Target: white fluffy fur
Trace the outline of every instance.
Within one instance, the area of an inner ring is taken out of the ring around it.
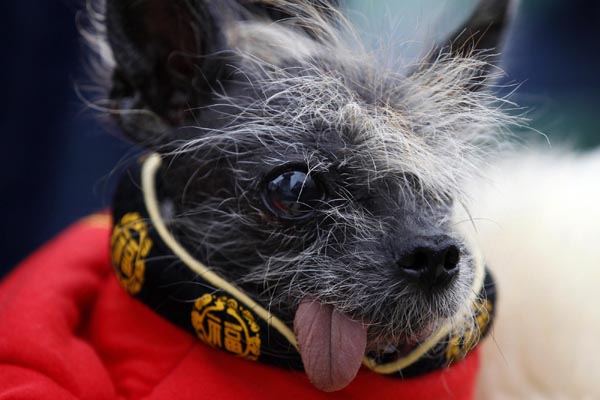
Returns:
[[[484,253],[498,281],[499,289],[498,315],[492,335],[484,345],[484,357],[478,393],[479,399],[598,399],[600,395],[600,307],[596,294],[600,280],[600,167],[600,151],[591,154],[575,156],[564,152],[536,151],[512,156],[493,166],[487,184],[474,186],[474,201],[471,210]]]

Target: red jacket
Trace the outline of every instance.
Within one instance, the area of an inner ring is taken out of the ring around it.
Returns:
[[[362,369],[354,382],[342,391],[330,394],[319,392],[309,382],[304,373],[244,360],[206,346],[189,334],[174,326],[128,295],[118,284],[109,262],[109,247],[110,221],[107,215],[94,215],[73,226],[31,256],[0,284],[0,399],[261,399],[318,399],[322,398],[343,399],[471,399],[479,361],[478,352],[474,351],[464,360],[449,368],[406,380],[391,378]]]

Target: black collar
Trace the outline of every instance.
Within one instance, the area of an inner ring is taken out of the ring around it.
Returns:
[[[259,361],[287,368],[302,369],[302,363],[293,330],[245,293],[192,257],[175,239],[162,220],[159,210],[155,177],[161,165],[161,157],[155,153],[145,158],[141,166],[136,165],[122,180],[117,190],[113,207],[114,226],[111,239],[111,258],[118,280],[127,291],[166,319],[191,333],[207,344],[246,359]],[[426,340],[403,350],[401,354],[389,354],[378,360],[365,356],[364,365],[376,372],[401,377],[415,376],[447,366],[465,357],[476,345],[489,329],[494,314],[495,288],[493,278],[479,260],[473,287],[474,296],[470,300],[472,313],[465,318],[474,318],[477,323],[475,329],[460,329],[454,332],[448,325]]]

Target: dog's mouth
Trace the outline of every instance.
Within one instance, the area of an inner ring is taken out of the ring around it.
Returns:
[[[306,298],[299,305],[294,317],[294,328],[304,368],[311,383],[319,389],[328,392],[336,391],[342,389],[354,380],[366,356],[378,363],[386,363],[395,361],[409,353],[422,340],[432,334],[437,325],[432,323],[407,337],[394,340],[376,340],[369,337],[369,327],[366,323],[356,320],[337,310],[331,305],[321,303],[315,300]]]

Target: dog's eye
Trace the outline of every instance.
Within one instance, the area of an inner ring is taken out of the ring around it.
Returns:
[[[284,219],[297,220],[309,217],[314,209],[318,202],[324,198],[324,193],[322,185],[309,174],[301,170],[288,170],[283,172],[276,174],[267,180],[265,187],[263,200],[268,209],[277,216]]]

